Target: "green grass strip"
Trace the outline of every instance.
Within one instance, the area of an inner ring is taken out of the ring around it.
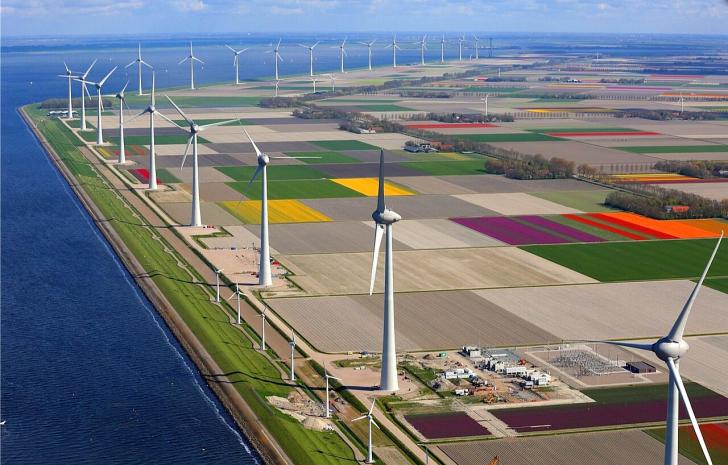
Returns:
[[[310,179],[308,180],[270,181],[268,185],[268,198],[272,200],[295,199],[341,198],[354,197],[360,197],[364,195],[327,179]],[[257,200],[261,198],[262,192],[261,193],[262,182],[256,181],[247,189],[247,182],[232,182],[226,184],[250,199]]]
[[[316,179],[326,178],[330,177],[323,172],[306,165],[278,165],[267,168],[268,181],[289,180]],[[248,182],[251,178],[257,168],[256,166],[224,166],[220,167],[216,167],[216,169],[234,180]]]
[[[310,143],[328,150],[338,151],[355,150],[379,150],[379,147],[356,140],[330,140],[328,141],[311,141]]]
[[[538,193],[528,193],[531,195],[572,208],[587,212],[613,212],[614,210],[604,205],[604,201],[611,190],[603,189],[605,190],[581,191],[554,191]]]
[[[317,158],[302,158],[301,161],[308,164],[329,164],[352,163],[359,163],[359,160],[336,151],[322,151],[318,152],[286,152],[285,155],[293,157],[319,157]]]

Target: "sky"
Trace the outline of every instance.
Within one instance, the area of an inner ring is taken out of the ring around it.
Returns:
[[[343,32],[569,32],[726,34],[728,30],[728,0],[249,0],[245,1],[223,0],[0,0],[0,33],[4,36],[30,36],[105,35],[155,33],[173,33],[178,34],[287,32],[318,33]]]

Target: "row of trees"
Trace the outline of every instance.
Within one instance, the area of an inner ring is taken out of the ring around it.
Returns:
[[[540,155],[524,155],[518,159],[492,158],[488,158],[485,163],[485,171],[492,174],[502,174],[509,178],[523,180],[568,178],[572,176],[574,172],[574,163],[558,157],[547,159]]]
[[[659,110],[637,109],[623,109],[613,115],[618,118],[628,118],[633,117],[661,121],[677,119],[682,120],[715,120],[725,116],[718,112],[700,111],[686,111],[682,112],[674,110]]]
[[[612,192],[606,197],[605,204],[617,208],[633,212],[656,219],[680,219],[728,217],[728,198],[720,201],[705,198],[698,195],[672,189],[667,189],[651,185],[631,185],[624,188],[632,192],[616,191]],[[690,207],[686,210],[680,209],[673,209],[674,206],[683,206]]]
[[[692,160],[690,161],[662,161],[658,162],[653,166],[657,169],[664,172],[677,173],[684,175],[703,179],[707,179],[719,177],[726,177],[726,172],[728,172],[728,162],[720,161],[710,161]]]

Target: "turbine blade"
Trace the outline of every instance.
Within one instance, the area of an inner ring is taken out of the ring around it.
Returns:
[[[696,298],[720,246],[723,236],[722,232],[702,274],[700,279],[694,288],[674,325],[668,334],[668,338],[672,340],[678,340],[682,339],[689,314]]]
[[[354,422],[367,418],[367,415],[363,415],[363,416],[358,417],[352,420],[352,422]]]
[[[262,152],[259,149],[256,144],[251,137],[247,132],[247,131],[244,127],[243,130],[245,134],[248,138],[252,145],[258,157],[262,156]]]
[[[155,111],[155,113],[170,123],[179,128],[186,131],[187,129],[177,124],[177,123],[158,111]],[[145,113],[147,112],[145,109],[145,111],[141,113]]]
[[[194,134],[190,134],[190,136],[187,143],[180,168],[181,171],[183,169],[190,146],[194,138]]]
[[[168,100],[178,112],[188,123],[188,124],[192,125],[195,123],[174,103],[168,95],[164,95]]]
[[[598,341],[600,342],[612,345],[623,347],[632,348],[649,351],[652,351],[652,344],[646,343],[640,343],[624,341]]]
[[[97,61],[97,59],[94,59],[94,60],[82,76],[83,79],[85,80],[90,72],[92,68],[93,68]]]
[[[106,81],[111,75],[118,67],[119,66],[115,66],[98,84],[99,86],[103,86]]]
[[[201,131],[210,127],[219,126],[234,122],[239,121],[239,117],[235,119],[221,121],[204,125],[200,126],[199,129]]]
[[[140,63],[146,66],[150,69],[153,69],[153,66],[142,60]]]
[[[178,65],[183,63],[189,59],[191,57],[187,57],[183,58],[180,62],[179,60]]]
[[[152,89],[150,95],[150,101],[152,106],[155,106],[155,82],[156,72],[153,72],[152,75]]]
[[[376,427],[381,430],[381,428],[373,418],[370,420],[372,424]]]
[[[688,413],[697,438],[708,465],[712,465],[712,461],[695,415],[682,380],[680,376],[678,368],[672,358],[668,358],[667,361],[668,367],[676,383],[686,409]]]
[[[137,60],[133,60],[133,61],[126,65],[125,66],[124,68],[128,68],[137,62]]]
[[[245,192],[247,192],[250,187],[257,177],[259,173],[263,170],[263,165],[258,165],[254,173],[246,187]]]
[[[384,178],[384,156],[383,149],[380,149],[379,179],[378,190],[377,207],[377,211],[382,212],[384,211],[385,207]]]
[[[375,234],[373,252],[372,261],[372,265],[370,277],[370,284],[369,295],[372,295],[375,282],[379,252],[384,232],[384,225],[375,224]]]
[[[121,94],[123,95],[125,91],[129,84],[129,81],[127,80],[120,93]]]
[[[371,415],[373,411],[375,404],[376,400],[374,400],[373,399],[372,404],[370,408],[368,413],[370,414],[368,415]]]
[[[226,44],[223,45],[234,53],[237,53],[237,51],[228,45]]]
[[[191,57],[192,60],[199,62],[204,65],[206,63],[200,59],[196,57]]]

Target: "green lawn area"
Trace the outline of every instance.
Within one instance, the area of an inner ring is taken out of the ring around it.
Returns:
[[[310,179],[306,180],[270,181],[268,184],[268,198],[272,200],[287,199],[305,199],[359,197],[364,195],[351,189],[347,188],[328,179]],[[262,182],[256,181],[247,189],[247,182],[232,182],[226,184],[247,197],[252,200],[260,199],[262,194],[261,190]]]
[[[137,212],[118,196],[117,192],[109,187],[78,150],[73,134],[69,134],[61,122],[49,120],[37,124],[82,188],[86,191],[146,271],[154,271],[152,279],[214,359],[231,383],[258,416],[260,420],[277,439],[288,456],[297,464],[346,465],[354,462],[353,452],[335,433],[316,432],[304,428],[300,423],[271,407],[264,399],[268,395],[286,396],[292,389],[282,382],[280,372],[237,327],[228,321],[233,309],[226,304],[222,308],[212,301],[212,295],[208,287],[195,284],[202,280],[177,253],[164,251],[169,246],[155,228],[149,227]],[[244,328],[253,335],[251,327]]]
[[[279,165],[275,166],[269,166],[267,170],[268,181],[289,180],[296,180],[329,178],[329,176],[320,171],[305,165]],[[216,167],[217,170],[237,181],[248,182],[251,178],[257,168],[256,166],[224,166],[220,167]]]
[[[357,111],[368,112],[385,112],[390,111],[394,112],[403,111],[415,111],[413,109],[397,105],[391,104],[371,104],[369,105],[356,105],[355,108]]]
[[[359,160],[348,156],[339,152],[333,151],[323,151],[319,152],[286,152],[285,155],[293,157],[320,157],[318,158],[303,158],[301,161],[308,164],[327,164],[350,163],[359,163]]]
[[[615,210],[603,205],[605,198],[612,190],[604,189],[605,190],[583,191],[555,191],[529,194],[540,198],[554,202],[559,204],[586,212],[606,212]]]
[[[544,141],[558,141],[563,139],[558,138],[538,133],[528,132],[524,133],[512,133],[490,134],[463,134],[453,135],[453,137],[460,139],[478,142],[521,142]]]
[[[187,107],[236,107],[257,106],[263,97],[243,96],[171,96],[172,100],[183,110]],[[128,95],[127,102],[131,106],[140,106],[147,105],[149,101],[149,96]],[[158,108],[173,108],[166,98],[161,95],[157,95],[156,104]]]
[[[195,123],[199,125],[204,125],[211,124],[228,120],[234,118],[222,118],[220,119],[203,119],[195,120]],[[223,126],[230,126],[241,125],[245,126],[250,125],[254,125],[256,124],[248,120],[241,119],[233,122],[222,125]],[[188,126],[188,124],[185,120],[181,119],[173,120],[177,125],[184,127]]]
[[[155,134],[155,145],[186,145],[188,140],[188,136],[180,131],[180,135],[172,134]],[[128,136],[125,136],[125,144],[130,145],[150,145],[150,135],[138,135]],[[120,141],[119,137],[109,137],[107,141],[112,142],[118,146]],[[210,141],[198,135],[198,143],[209,143]],[[183,153],[180,150],[180,155]]]
[[[681,425],[678,430],[678,449],[680,454],[700,465],[707,465],[707,461],[704,456],[691,425]],[[728,447],[726,447],[726,443],[718,444],[706,438],[705,440],[712,460],[714,464],[728,464]],[[646,433],[664,443],[665,439],[665,428],[655,428],[643,430]],[[725,423],[719,423],[715,425],[707,426],[707,428],[721,428],[724,435],[728,428]],[[706,435],[706,425],[701,425],[701,430],[704,436]]]
[[[328,150],[336,151],[355,150],[379,150],[379,147],[356,140],[331,140],[329,141],[311,141],[310,143]]]
[[[645,399],[656,400],[662,400],[667,398],[667,388],[666,384],[662,384],[652,383],[653,384],[623,386],[603,388],[582,389],[581,392],[597,402],[604,404],[619,404],[637,402],[644,402]],[[685,387],[689,397],[692,399],[717,395],[713,391],[697,383],[689,382],[685,382]]]
[[[79,118],[73,120],[67,121],[66,122],[71,128],[78,129],[81,127],[81,122]],[[86,125],[87,123],[87,128],[91,128],[95,129],[95,125],[90,122],[87,119]]]
[[[633,153],[643,154],[664,153],[701,153],[724,152],[728,152],[728,145],[683,145],[681,146],[631,146],[613,147],[616,149]]]
[[[707,286],[725,293],[728,293],[728,278],[716,278],[714,279],[706,279],[703,283]]]
[[[177,183],[181,183],[182,181],[171,173],[168,169],[157,169],[157,179],[163,183],[168,184]]]
[[[700,276],[716,243],[715,239],[701,239],[697,240],[679,240],[614,242],[590,244],[576,244],[523,246],[522,249],[567,267],[603,282],[611,282],[637,280],[670,279],[693,279]],[[728,277],[728,248],[724,244],[719,251],[710,270],[709,276],[718,277]]]
[[[551,134],[549,133],[588,132],[640,132],[640,130],[631,128],[613,127],[593,127],[586,126],[582,127],[551,128],[539,128],[525,129],[530,132],[543,133]]]
[[[403,162],[399,165],[421,171],[434,176],[461,175],[471,175],[486,174],[483,160],[467,160],[463,161],[429,161]]]

